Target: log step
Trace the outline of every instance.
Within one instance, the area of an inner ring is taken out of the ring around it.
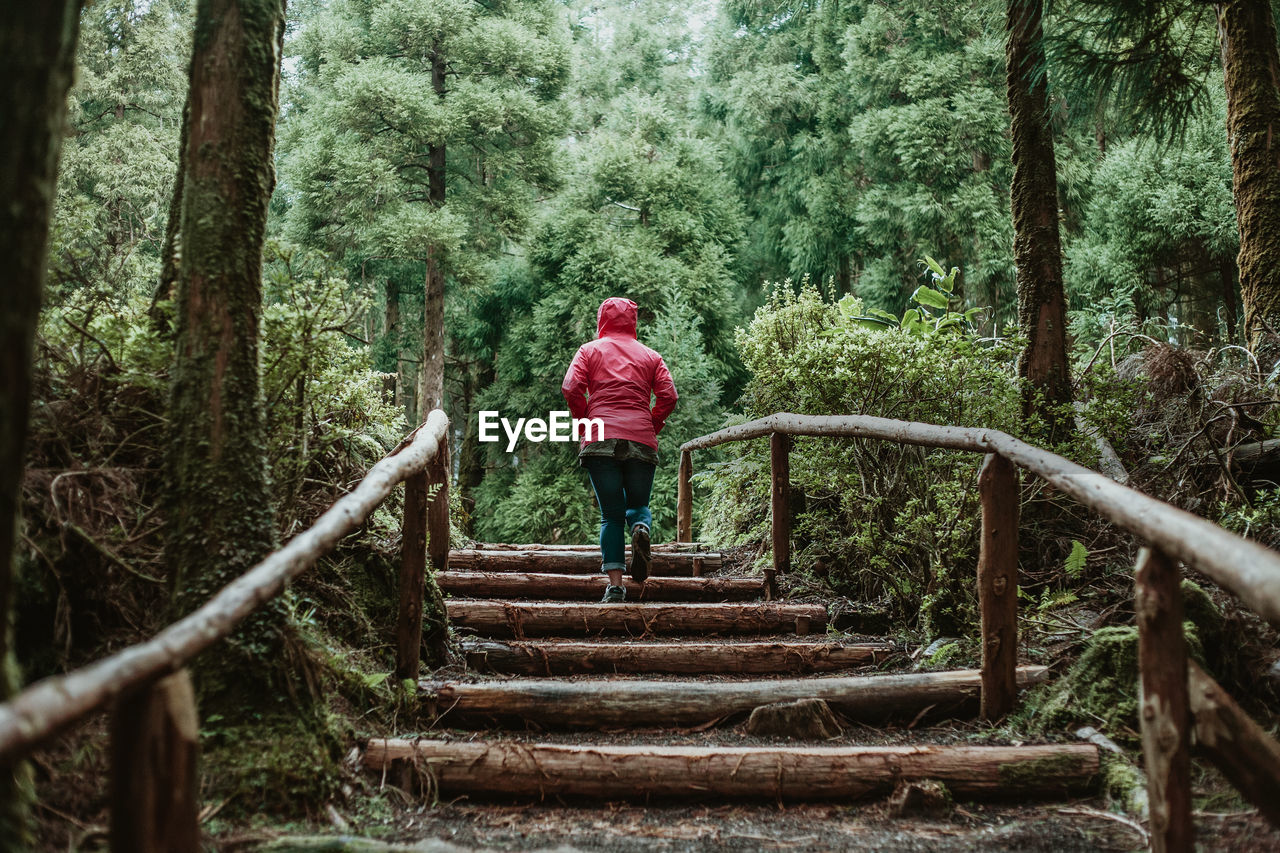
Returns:
[[[585,574],[600,574],[601,558],[598,548],[587,551],[566,551],[539,549],[521,550],[495,550],[459,549],[450,551],[449,566],[450,571],[523,572]],[[720,553],[677,553],[653,551],[650,574],[660,576],[696,576],[719,571],[723,565]]]
[[[480,598],[524,598],[599,601],[607,584],[607,578],[602,575],[592,575],[510,572],[476,572],[451,570],[436,574],[436,579],[442,591],[450,595]],[[741,601],[765,598],[764,580],[740,577],[652,577],[642,585],[624,577],[628,601],[704,601],[711,602]]]
[[[504,543],[477,543],[471,546],[471,550],[486,551],[538,551],[561,552],[587,552],[599,555],[599,545],[594,543],[578,544],[551,544],[529,543],[524,544]],[[705,543],[651,543],[651,551],[655,553],[707,553],[713,550],[711,546]],[[630,553],[630,546],[626,545],[625,550]]]
[[[840,800],[887,794],[901,781],[938,780],[955,796],[966,799],[1057,797],[1087,790],[1100,772],[1098,748],[1090,744],[1023,746],[950,746],[802,747],[796,748],[586,745],[574,746],[512,742],[376,739],[366,744],[362,764],[367,771],[380,775],[408,765],[430,775],[428,794],[494,794],[522,797],[572,796],[599,799],[677,798],[728,798],[802,801]]]
[[[548,676],[590,673],[669,673],[686,674],[713,673],[792,674],[834,671],[879,663],[896,651],[892,643],[845,644],[822,642],[669,642],[662,643],[549,641],[536,642],[477,640],[463,640],[468,668],[489,672]]]
[[[742,634],[795,633],[801,635],[825,630],[827,615],[825,607],[817,604],[755,603],[694,603],[672,604],[640,603],[612,604],[597,603],[582,604],[551,602],[514,602],[494,600],[453,599],[446,602],[448,617],[454,625],[492,637],[575,636],[608,633],[638,636],[649,634]]]
[[[628,727],[643,728],[697,725],[748,712],[762,705],[812,698],[824,699],[834,710],[853,720],[872,721],[914,716],[927,711],[934,716],[958,716],[976,711],[981,684],[978,670],[893,675],[725,682],[683,681],[613,680],[568,681],[557,679],[532,679],[489,683],[419,682],[420,695],[434,708],[438,718],[456,724],[508,717],[560,728]],[[1018,683],[1024,687],[1047,679],[1046,667],[1032,666],[1018,668]]]

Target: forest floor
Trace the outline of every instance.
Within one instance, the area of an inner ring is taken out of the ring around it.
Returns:
[[[569,804],[493,804],[459,801],[433,806],[406,806],[385,817],[373,833],[384,843],[373,845],[354,841],[372,828],[353,823],[342,835],[312,836],[320,827],[298,827],[290,833],[267,829],[229,832],[215,839],[219,851],[270,850],[276,852],[323,850],[377,853],[405,850],[567,850],[600,851],[861,850],[945,853],[964,851],[1043,851],[1049,853],[1146,850],[1145,829],[1106,810],[1103,801],[1094,798],[1047,804],[955,804],[944,814],[895,817],[884,800],[856,804],[647,806],[631,804],[576,806]],[[1198,813],[1202,850],[1254,852],[1280,850],[1280,834],[1252,810],[1242,813]]]

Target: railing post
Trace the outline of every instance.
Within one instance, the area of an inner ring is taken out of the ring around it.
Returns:
[[[427,508],[428,474],[424,470],[405,479],[404,517],[402,527],[402,546],[397,624],[397,658],[395,675],[398,680],[418,679],[422,631],[422,615],[427,538]]]
[[[428,548],[432,568],[437,572],[447,571],[450,547],[450,519],[449,514],[451,463],[447,437],[441,443],[437,457],[427,469],[429,485],[434,485],[438,487],[427,509]]]
[[[406,489],[402,533],[402,554],[399,607],[397,625],[397,654],[396,677],[400,680],[417,680],[421,658],[422,618],[426,564],[429,549],[431,566],[435,571],[446,571],[448,567],[449,540],[449,496],[450,462],[447,434],[441,441],[435,458],[424,471],[412,475],[404,481]],[[433,498],[428,503],[428,491],[432,485],[437,487]]]
[[[681,450],[678,479],[677,510],[677,543],[692,543],[692,498],[690,481],[692,470],[691,451]]]
[[[110,847],[119,853],[195,853],[201,848],[197,803],[198,720],[189,672],[184,669],[120,697],[113,710],[111,724]]]
[[[1013,464],[997,454],[987,454],[978,479],[982,518],[979,559],[977,572],[982,642],[981,693],[980,714],[983,720],[994,721],[1001,719],[1015,708],[1018,690],[1016,682],[1019,507],[1020,498],[1018,472]]]
[[[791,527],[790,506],[790,486],[789,463],[790,436],[784,433],[774,432],[770,435],[772,499],[771,505],[772,540],[773,552],[773,569],[775,574],[789,572],[791,567],[790,536]]]
[[[1157,549],[1143,548],[1136,566],[1135,601],[1138,629],[1138,651],[1141,688],[1140,722],[1147,777],[1152,851],[1156,853],[1191,851],[1194,846],[1189,759],[1190,733],[1187,656],[1183,628],[1183,609],[1179,575],[1175,563]]]

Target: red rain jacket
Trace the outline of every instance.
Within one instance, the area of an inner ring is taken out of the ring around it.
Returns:
[[[604,439],[629,439],[657,449],[657,436],[675,406],[678,396],[668,369],[660,355],[637,340],[637,304],[629,299],[613,297],[604,301],[599,308],[597,339],[582,345],[574,356],[562,384],[562,391],[573,418],[601,418],[604,423]],[[650,408],[651,391],[656,397],[656,403]]]

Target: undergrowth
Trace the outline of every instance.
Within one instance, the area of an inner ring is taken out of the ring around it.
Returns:
[[[86,290],[67,293],[41,318],[18,563],[17,651],[26,681],[70,669],[152,635],[170,619],[169,591],[162,550],[163,512],[159,509],[170,343],[147,315],[148,301],[140,297],[116,299]],[[286,680],[268,696],[243,696],[229,707],[202,707],[203,797],[224,821],[260,814],[312,816],[354,780],[341,762],[355,738],[391,727],[404,707],[387,675],[394,662],[394,628],[402,491],[397,490],[354,536],[296,581],[282,598]],[[281,542],[293,537],[356,483],[407,432],[400,410],[384,398],[384,376],[371,369],[369,350],[356,345],[352,324],[368,308],[314,257],[279,245],[269,250],[262,346],[273,496]],[[48,810],[102,815],[103,758],[91,725],[67,735],[50,760],[36,763],[44,841],[65,846],[67,825]],[[429,598],[424,640],[436,644],[446,629],[438,593]],[[226,653],[221,645],[204,654]]]

